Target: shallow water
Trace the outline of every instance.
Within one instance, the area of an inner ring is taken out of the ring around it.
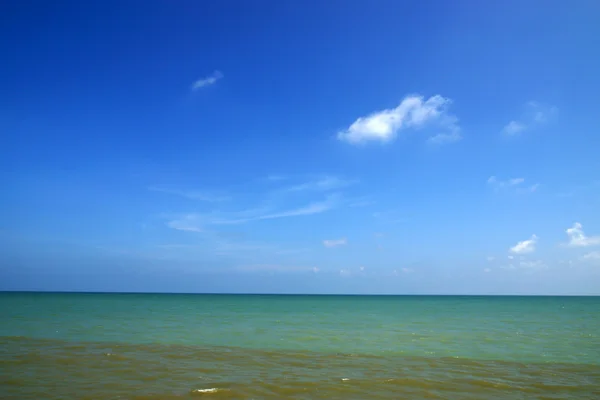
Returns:
[[[123,295],[97,294],[36,294],[10,293],[0,295],[0,398],[7,399],[160,399],[196,397],[226,399],[600,399],[600,298],[577,298],[290,296]]]

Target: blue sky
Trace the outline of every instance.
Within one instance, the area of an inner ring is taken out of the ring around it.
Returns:
[[[1,168],[4,192],[0,200],[0,289],[124,291],[362,293],[600,294],[600,156],[599,119],[600,57],[598,51],[600,4],[594,1],[561,2],[333,1],[115,2],[14,2],[2,5],[0,87]]]

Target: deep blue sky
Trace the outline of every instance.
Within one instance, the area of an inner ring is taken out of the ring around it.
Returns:
[[[310,1],[60,1],[11,1],[0,5],[0,114],[2,195],[0,199],[0,289],[55,290],[237,292],[600,294],[600,138],[599,134],[600,4],[596,1]]]

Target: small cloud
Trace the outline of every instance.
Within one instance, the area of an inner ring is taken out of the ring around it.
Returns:
[[[401,268],[401,271],[406,274],[409,274],[414,272],[414,270],[410,268],[408,268],[404,267],[406,268]]]
[[[530,239],[518,242],[517,244],[509,249],[510,252],[516,254],[525,254],[534,252],[538,238],[535,234],[533,235],[532,235]]]
[[[215,71],[210,75],[200,79],[196,80],[191,87],[192,91],[195,91],[205,87],[210,86],[216,83],[219,79],[223,78],[223,74],[219,71]]]
[[[362,272],[366,271],[365,270],[365,267],[364,266],[360,266],[359,270]]]
[[[487,181],[487,184],[491,187],[497,192],[506,189],[513,188],[522,193],[530,193],[535,192],[539,188],[540,184],[538,183],[528,186],[524,186],[525,179],[521,177],[502,180],[499,179],[495,176],[490,176]]]
[[[570,239],[567,245],[571,247],[586,247],[600,245],[600,236],[592,236],[590,237],[586,236],[582,228],[582,224],[576,222],[572,227],[567,229],[566,232]]]
[[[510,260],[513,260],[514,258],[514,256],[510,255],[509,254],[507,258]]]
[[[289,217],[304,216],[322,213],[330,210],[337,205],[339,196],[335,195],[330,195],[323,201],[310,203],[306,206],[298,208],[276,212],[236,219],[229,219],[215,220],[214,224],[238,224],[252,221],[274,219]]]
[[[187,214],[177,219],[171,220],[166,225],[173,229],[178,230],[192,232],[203,232],[204,230],[202,226],[201,219],[197,214]]]
[[[492,270],[489,268],[485,268],[482,270],[486,273],[490,273]]]
[[[513,120],[508,123],[502,130],[503,134],[508,135],[510,136],[515,135],[520,133],[526,129],[526,126],[522,123]]]
[[[324,240],[323,241],[323,245],[326,247],[331,248],[341,246],[343,246],[347,244],[347,239],[345,238],[340,238],[342,239]]]
[[[488,262],[493,262],[495,259],[496,258],[492,256],[488,256],[487,259]]]
[[[340,275],[341,276],[346,277],[351,275],[351,271],[350,271],[347,269],[340,269],[339,273]]]
[[[377,111],[367,116],[358,118],[345,130],[338,132],[337,139],[356,145],[374,141],[386,143],[395,139],[399,131],[411,128],[421,128],[429,124],[434,124],[448,132],[432,137],[431,141],[439,144],[453,142],[461,139],[457,118],[447,112],[447,108],[451,104],[451,100],[438,95],[433,96],[426,100],[422,96],[415,95],[405,97],[396,108]]]
[[[509,136],[516,136],[538,125],[546,123],[550,120],[551,117],[555,115],[558,111],[557,107],[545,105],[535,101],[526,102],[524,114],[521,119],[510,121],[502,130],[502,134]]]

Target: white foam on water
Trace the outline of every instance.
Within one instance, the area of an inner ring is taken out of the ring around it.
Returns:
[[[208,388],[206,389],[196,389],[192,391],[192,393],[205,394],[215,393],[219,391],[221,389],[217,388]]]

